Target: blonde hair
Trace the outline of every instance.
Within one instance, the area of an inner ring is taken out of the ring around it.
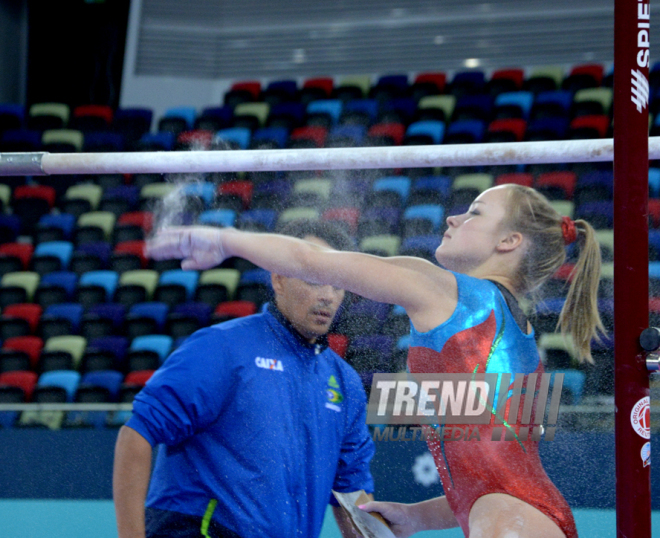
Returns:
[[[520,232],[528,241],[525,254],[514,277],[517,288],[521,293],[535,297],[541,287],[565,262],[565,244],[562,226],[562,218],[543,195],[531,188],[513,184],[508,186],[508,217],[503,224],[512,230]],[[571,282],[557,327],[565,338],[570,333],[580,362],[586,361],[593,363],[590,346],[592,339],[599,339],[599,333],[605,334],[605,329],[600,318],[597,301],[601,262],[600,247],[591,224],[583,220],[578,220],[574,222],[577,234],[576,242],[579,249],[579,257],[571,275]]]

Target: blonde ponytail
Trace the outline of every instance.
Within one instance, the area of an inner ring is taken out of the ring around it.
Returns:
[[[601,252],[594,230],[590,224],[583,220],[578,220],[574,222],[577,232],[577,243],[579,250],[579,256],[576,264],[571,274],[571,282],[564,305],[559,317],[558,327],[564,336],[571,334],[579,360],[593,363],[590,347],[592,339],[600,340],[600,334],[605,334],[605,329],[600,318],[597,299],[601,265]]]

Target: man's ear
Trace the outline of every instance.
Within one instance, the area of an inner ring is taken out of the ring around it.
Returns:
[[[271,273],[271,283],[274,291],[276,295],[281,295],[283,291],[283,281],[284,277],[281,275],[275,273]]]
[[[523,242],[523,235],[519,232],[509,232],[502,238],[501,238],[496,248],[497,251],[501,253],[511,252],[522,246]]]

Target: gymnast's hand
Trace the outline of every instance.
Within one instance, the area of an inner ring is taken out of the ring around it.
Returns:
[[[145,256],[158,260],[177,258],[183,260],[181,266],[183,270],[204,270],[219,265],[227,258],[223,244],[223,237],[234,229],[222,229],[214,227],[200,226],[181,226],[177,227],[170,227],[157,232],[151,239],[146,242]]]
[[[359,506],[359,508],[367,512],[375,512],[380,514],[387,522],[391,530],[397,538],[406,538],[418,532],[415,519],[410,512],[411,505],[400,503],[371,501]]]

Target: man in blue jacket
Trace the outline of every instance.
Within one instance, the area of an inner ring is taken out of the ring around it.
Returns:
[[[275,300],[260,313],[199,330],[171,355],[135,398],[132,417],[120,431],[116,445],[113,487],[119,538],[189,538],[196,537],[268,538],[319,537],[328,502],[332,503],[343,536],[354,536],[351,525],[332,497],[331,490],[373,492],[373,482],[368,465],[375,451],[365,423],[366,397],[357,373],[327,345],[326,335],[344,296],[345,291],[272,274]],[[350,249],[351,240],[337,228],[322,222],[303,221],[291,224],[285,233],[337,249]],[[160,445],[151,475],[152,448]]]

